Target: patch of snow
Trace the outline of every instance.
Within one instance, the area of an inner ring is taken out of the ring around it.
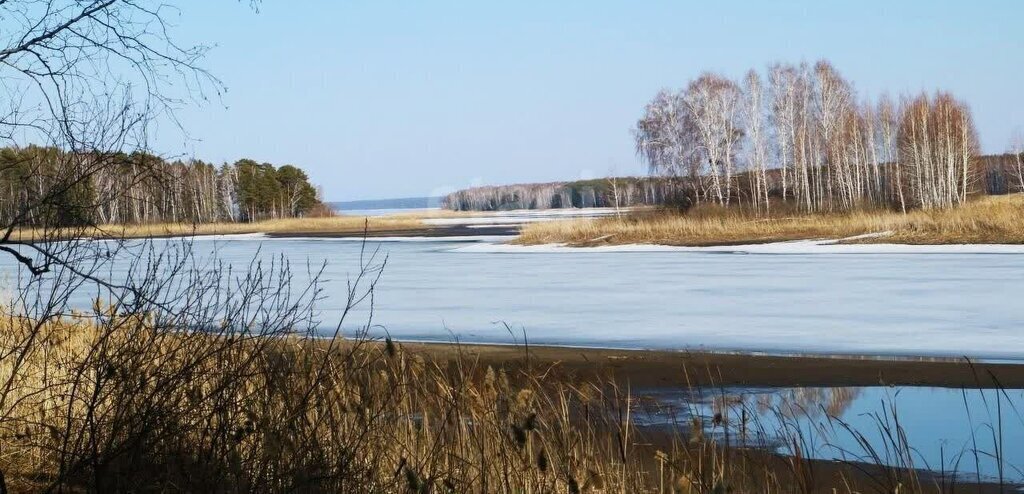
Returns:
[[[854,243],[843,243],[839,240],[803,240],[798,241],[737,245],[709,246],[674,246],[651,244],[606,245],[587,247],[578,247],[559,244],[524,245],[485,243],[455,248],[454,252],[493,253],[564,253],[653,252],[684,252],[707,253],[748,254],[789,254],[798,255],[821,254],[1024,254],[1024,244],[960,244],[926,245],[875,243],[868,244]],[[851,240],[869,237],[859,236],[842,240]]]
[[[865,239],[872,239],[886,237],[892,235],[893,231],[885,231],[881,232],[869,233],[842,238],[835,242],[846,242]]]

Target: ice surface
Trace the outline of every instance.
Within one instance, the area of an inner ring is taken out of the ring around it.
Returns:
[[[388,254],[388,262],[376,292],[374,321],[398,339],[509,343],[521,339],[524,331],[531,343],[629,348],[706,349],[758,352],[960,356],[999,359],[1024,359],[1024,303],[1024,246],[946,246],[822,245],[818,242],[720,248],[623,247],[588,249],[514,247],[495,243],[468,243],[441,239],[382,242],[373,238],[367,247]],[[326,298],[321,304],[323,328],[333,328],[344,306],[346,281],[357,272],[362,242],[351,240],[325,239],[264,239],[244,235],[196,241],[197,253],[217,252],[220,259],[242,267],[257,253],[268,258],[284,255],[298,264],[328,262],[323,281]],[[344,326],[351,330],[364,322],[365,311],[357,312]],[[0,271],[16,270],[9,258],[0,258]],[[81,305],[89,307],[91,296],[83,292]],[[502,322],[512,326],[514,338]]]

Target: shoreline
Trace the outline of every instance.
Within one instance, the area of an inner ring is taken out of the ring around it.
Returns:
[[[101,225],[95,238],[164,238],[235,234],[261,234],[269,238],[356,238],[421,239],[514,237],[494,246],[501,251],[585,251],[698,250],[784,253],[794,247],[847,252],[898,251],[910,253],[955,250],[1024,252],[1024,231],[1018,218],[1024,213],[1024,194],[974,198],[966,204],[950,210],[916,210],[903,214],[891,211],[875,210],[812,214],[779,212],[765,218],[744,210],[722,211],[712,208],[698,208],[685,214],[655,209],[617,211],[609,208],[492,211],[467,213],[444,210],[413,214],[393,213],[381,216],[340,214],[322,218],[293,218],[246,223]]]
[[[579,245],[570,243],[520,243],[520,225],[502,226],[470,227],[464,225],[419,227],[418,228],[365,231],[249,231],[242,233],[198,233],[194,235],[164,234],[125,238],[135,240],[225,237],[246,235],[259,236],[256,240],[343,240],[410,241],[427,240],[460,242],[472,244],[458,248],[458,252],[484,253],[625,253],[670,252],[687,253],[799,255],[824,254],[896,254],[919,255],[964,254],[1003,255],[1024,255],[1024,243],[996,243],[992,242],[952,243],[886,242],[877,241],[886,237],[879,235],[867,240],[862,236],[831,239],[763,240],[710,242],[689,244],[661,243],[608,243]]]
[[[575,379],[608,378],[640,387],[712,386],[732,387],[816,387],[921,386],[980,389],[1005,388],[1024,388],[1024,363],[975,362],[964,359],[855,357],[851,356],[768,355],[683,351],[602,349],[530,345],[526,346],[452,343],[395,342],[407,351],[433,361],[451,363],[467,357],[483,366],[502,367],[515,369],[542,368],[553,374]]]
[[[471,241],[478,239],[479,246],[469,247],[466,251],[503,253],[610,252],[671,252],[754,253],[779,254],[835,253],[898,254],[1024,254],[1024,243],[1005,242],[926,243],[911,241],[884,241],[889,238],[884,232],[838,238],[805,238],[784,240],[766,239],[732,240],[716,242],[674,243],[591,243],[579,245],[571,243],[522,243],[520,235],[523,225],[480,226],[458,225],[430,225],[422,227],[362,231],[348,230],[326,231],[294,231],[254,230],[239,234],[260,235],[267,239],[343,239],[348,240],[369,239],[385,239],[393,241],[427,239],[442,240],[450,238],[454,241]],[[227,235],[220,233],[199,233],[194,235],[167,234],[144,237],[157,239],[220,236]],[[499,236],[509,241],[497,242],[488,241]]]
[[[363,232],[345,231],[305,231],[283,232],[261,232],[269,238],[365,238],[369,239],[386,237],[391,238],[405,237],[414,238],[486,237],[519,235],[519,225],[473,227],[466,225],[426,225],[418,228],[386,229]]]
[[[859,244],[891,243],[904,245],[1024,244],[1024,225],[1019,221],[1024,209],[1024,194],[975,197],[956,207],[948,209],[914,209],[903,212],[894,210],[865,208],[846,211],[807,213],[785,204],[782,209],[774,208],[771,213],[760,213],[739,207],[731,209],[707,205],[695,206],[684,213],[665,210],[593,221],[579,220],[531,224],[525,227],[516,243],[524,245],[561,244],[580,247],[635,244],[684,245],[717,245],[725,242],[751,244],[767,242],[804,241],[811,239],[848,239]]]

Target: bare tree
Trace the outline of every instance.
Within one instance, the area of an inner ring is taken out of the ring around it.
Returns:
[[[682,93],[661,90],[645,108],[644,115],[639,119],[633,132],[636,144],[636,151],[647,163],[651,171],[675,178],[684,177],[695,201],[699,203],[703,198],[701,163],[697,150],[699,141],[697,128]]]
[[[873,103],[869,100],[865,100],[861,103],[860,112],[862,118],[864,134],[862,138],[862,144],[865,148],[868,162],[863,165],[865,183],[861,186],[865,198],[877,204],[885,204],[886,198],[883,189],[881,171],[881,145],[878,132],[879,118],[875,113],[876,109]]]
[[[810,156],[811,132],[809,115],[811,86],[807,67],[803,64],[798,66],[781,64],[770,66],[769,75],[772,96],[771,109],[772,121],[775,131],[780,167],[783,197],[790,197],[790,189],[803,209],[810,210],[814,207],[811,192],[810,167],[808,163]]]
[[[898,118],[902,112],[901,108],[896,108],[888,95],[883,95],[879,100],[876,114],[878,121],[879,138],[881,145],[882,161],[887,164],[887,175],[891,183],[890,186],[898,199],[900,208],[903,213],[907,213],[907,203],[904,191],[904,170],[897,151],[898,147]]]
[[[900,118],[899,139],[900,162],[910,163],[912,170],[912,187],[916,204],[926,209],[953,206],[965,202],[973,181],[970,164],[978,149],[976,133],[969,108],[947,93],[939,92],[932,97],[922,94],[910,101],[906,106]]]
[[[690,114],[696,133],[698,146],[696,150],[701,162],[706,164],[710,172],[712,192],[716,201],[722,205],[728,205],[730,201],[736,156],[742,134],[742,127],[739,121],[742,97],[740,88],[733,81],[715,74],[707,73],[702,75],[688,85],[683,99]]]
[[[852,90],[849,85],[827,61],[819,61],[815,66],[815,89],[814,93],[815,119],[821,139],[820,144],[822,149],[817,153],[821,158],[813,168],[816,178],[818,203],[813,206],[814,210],[833,209],[832,199],[838,194],[841,208],[846,209],[852,207],[854,180],[850,164],[844,160],[851,155],[845,151],[844,133],[844,125],[854,129],[857,123],[850,120],[856,118],[852,113]]]
[[[1017,183],[1017,190],[1020,192],[1024,192],[1024,132],[1017,131],[1011,140],[1010,149],[1014,161]]]
[[[612,197],[612,201],[617,217],[621,218],[621,212],[620,205],[621,201],[620,194],[621,194],[620,185],[621,180],[617,174],[614,166],[609,169],[608,178],[609,185]]]
[[[748,174],[753,183],[752,192],[753,206],[758,210],[770,211],[770,205],[768,196],[769,190],[767,175],[768,145],[766,130],[764,123],[764,110],[763,87],[760,77],[756,71],[752,70],[747,73],[745,80],[745,98],[746,133],[749,139],[750,148],[748,152],[749,158]]]

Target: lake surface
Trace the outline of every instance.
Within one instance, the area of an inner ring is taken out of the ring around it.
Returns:
[[[1024,359],[1024,302],[1024,254],[742,254],[722,252],[475,252],[472,242],[438,241],[369,242],[365,248],[388,258],[375,296],[374,333],[399,339],[501,343],[521,342],[524,334],[531,343],[626,348],[735,350],[756,352],[942,356],[1005,359]],[[267,239],[246,237],[199,237],[193,245],[201,257],[215,256],[237,266],[245,266],[257,253],[267,259],[284,256],[298,265],[328,263],[321,280],[327,296],[320,304],[323,329],[334,328],[344,307],[347,281],[358,272],[362,242],[342,239]],[[354,330],[365,322],[366,306],[346,320],[345,329]],[[16,269],[9,258],[2,257],[0,271],[9,278]],[[305,269],[296,269],[298,286],[308,282]],[[92,294],[83,294],[82,306],[91,306]]]
[[[465,251],[466,242],[429,241],[369,242],[367,249],[378,247],[388,260],[376,293],[374,321],[397,339],[508,343],[520,341],[524,332],[531,343],[632,348],[737,350],[757,352],[959,356],[994,359],[1024,359],[1024,302],[1024,254],[824,254],[788,255],[679,252],[482,253]],[[320,304],[324,327],[333,327],[344,307],[346,283],[358,271],[361,241],[329,239],[205,239],[195,241],[197,252],[217,251],[220,259],[240,265],[260,251],[265,258],[283,255],[298,263],[329,263],[322,279],[329,297]],[[358,316],[348,321],[350,329],[362,323]],[[504,324],[514,327],[517,337],[511,337]]]

